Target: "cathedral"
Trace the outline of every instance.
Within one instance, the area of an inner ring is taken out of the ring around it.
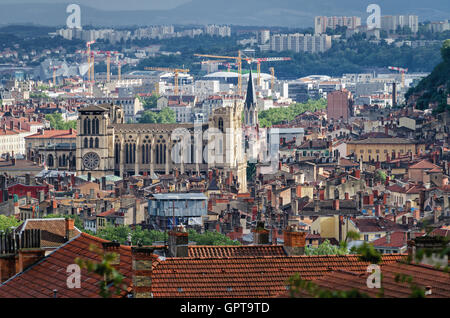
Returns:
[[[106,104],[89,106],[79,110],[76,145],[76,169],[78,175],[89,175],[96,178],[108,175],[115,175],[123,177],[136,175],[171,174],[176,168],[181,174],[195,175],[206,174],[213,169],[217,169],[227,177],[231,174],[237,185],[239,192],[247,192],[247,179],[246,174],[247,160],[244,147],[242,128],[242,113],[244,113],[244,121],[246,125],[253,126],[257,124],[256,99],[252,77],[250,74],[245,104],[237,101],[232,106],[216,108],[207,123],[197,124],[125,124],[123,109],[119,106]]]

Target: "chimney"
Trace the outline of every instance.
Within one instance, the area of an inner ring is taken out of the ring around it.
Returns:
[[[188,252],[188,234],[183,226],[179,226],[174,230],[169,232],[169,241],[168,239],[169,255],[172,257],[188,257],[189,253]]]
[[[304,255],[305,246],[306,240],[306,232],[299,231],[296,225],[288,226],[284,232],[284,249],[289,256],[298,255]]]
[[[120,263],[120,250],[119,252],[120,247],[120,243],[116,241],[111,241],[113,242],[103,242],[102,245],[105,254],[111,254],[113,253],[115,257],[114,258],[111,262],[111,265],[119,265]]]
[[[101,188],[102,190],[106,190],[106,178],[104,175],[101,179]]]
[[[94,190],[92,187],[90,190],[89,188],[89,193],[90,199],[93,199],[95,197]]]
[[[210,183],[212,180],[213,175],[213,171],[211,170],[208,171],[208,177]]]
[[[391,243],[391,234],[392,233],[388,232],[386,234],[386,243],[389,244]]]
[[[325,200],[325,191],[324,189],[320,189],[319,192],[319,200],[321,201]]]
[[[373,193],[369,195],[369,205],[373,205],[374,203],[374,194]]]
[[[256,229],[254,229],[252,230],[254,237],[253,241],[255,245],[268,245],[269,243],[269,230],[265,228],[264,222],[258,222],[257,225]]]
[[[147,247],[131,247],[132,256],[133,286],[133,298],[152,298],[151,285],[152,265],[157,256],[153,254],[153,248]]]
[[[376,217],[380,217],[381,215],[381,207],[380,205],[376,205],[375,208],[375,215]]]
[[[38,196],[39,200],[39,203],[43,202],[45,199],[45,192],[42,190],[38,192],[39,194],[39,198]]]
[[[65,220],[65,237],[66,241],[68,241],[74,237],[75,232],[75,228],[74,224],[75,220],[67,217]]]
[[[19,234],[15,232],[5,233],[0,233],[0,282],[4,282],[11,277],[23,271],[41,259],[45,256],[45,250],[41,249],[41,229],[28,229]],[[15,241],[18,244],[11,244]]]
[[[350,200],[349,193],[347,192],[345,192],[344,196],[345,194],[345,200]]]
[[[387,193],[383,193],[383,205],[386,205],[387,204],[387,200],[388,194]]]
[[[339,211],[339,199],[334,199],[333,202],[333,210]]]

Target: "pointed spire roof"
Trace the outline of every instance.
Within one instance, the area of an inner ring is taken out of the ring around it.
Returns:
[[[256,95],[253,81],[251,68],[250,70],[248,84],[246,98],[245,103],[245,107],[249,109],[252,104],[256,105]]]

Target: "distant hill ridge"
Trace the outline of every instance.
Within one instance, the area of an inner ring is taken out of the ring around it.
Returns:
[[[366,11],[367,5],[375,1],[357,0],[260,0],[229,0],[225,1],[211,0],[192,0],[173,9],[165,10],[132,10],[123,11],[101,10],[82,5],[82,25],[107,26],[173,24],[207,24],[211,23],[224,24],[307,27],[313,26],[313,18],[317,15],[356,15],[362,17],[363,23],[368,15]],[[0,23],[4,25],[14,23],[32,23],[51,26],[64,25],[67,17],[66,4],[30,3],[31,4],[16,3],[12,4],[0,4]],[[377,0],[376,3],[380,5],[382,15],[399,14],[418,14],[421,21],[428,20],[441,20],[450,18],[450,0],[433,0],[428,1],[418,0]],[[124,10],[128,7],[124,1]]]

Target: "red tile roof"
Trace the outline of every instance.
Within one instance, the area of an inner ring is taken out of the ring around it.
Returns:
[[[282,245],[258,245],[236,246],[205,246],[193,245],[189,247],[189,257],[198,258],[214,258],[229,257],[268,256],[287,256]]]
[[[50,254],[21,273],[19,273],[0,285],[0,298],[40,298],[53,297],[53,290],[57,288],[57,297],[66,298],[88,298],[99,297],[99,283],[101,279],[97,274],[90,274],[84,269],[81,270],[81,288],[68,288],[67,283],[67,266],[75,263],[75,258],[79,257],[83,259],[97,262],[101,261],[100,257],[94,252],[89,250],[91,244],[102,249],[102,243],[108,241],[83,233],[54,251]],[[121,274],[125,276],[124,283],[128,286],[130,286],[132,273],[131,268],[131,247],[120,246],[119,250],[120,258],[120,264],[118,269]]]
[[[439,166],[435,165],[430,162],[426,160],[423,160],[413,165],[409,166],[409,169],[440,169]]]
[[[438,236],[449,237],[450,239],[450,229],[438,228],[436,229],[435,229],[428,235],[431,236]]]
[[[380,232],[394,231],[395,230],[399,231],[408,229],[407,226],[399,224],[382,217],[365,217],[361,218],[356,218],[352,220],[361,233]]]
[[[38,133],[25,137],[26,138],[30,138],[34,139],[41,138],[76,138],[77,134],[77,130],[72,130],[72,134],[70,130],[44,130],[44,134]]]
[[[153,297],[233,298],[243,297],[250,298],[275,297],[286,292],[287,279],[298,272],[303,279],[310,280],[319,278],[329,271],[340,269],[345,269],[364,274],[369,263],[360,261],[356,255],[333,256],[322,256],[299,256],[216,258],[168,258],[164,261],[159,260],[152,272],[152,289]],[[392,263],[404,257],[404,255],[383,255],[383,262]]]
[[[406,232],[402,232],[398,231],[400,232],[395,232],[391,233],[390,243],[387,242],[387,237],[385,236],[378,239],[372,242],[373,246],[376,247],[400,247],[398,248],[405,246],[407,243],[407,236],[406,238],[407,233]]]
[[[383,298],[408,298],[412,292],[409,283],[396,282],[396,275],[401,274],[413,277],[413,282],[422,288],[431,287],[431,295],[425,296],[428,298],[450,298],[450,275],[441,270],[439,270],[427,265],[409,264],[399,262],[397,263],[381,265],[381,269],[382,277],[381,286],[384,290]],[[372,297],[376,297],[380,293],[380,289],[374,288],[368,288],[366,283],[369,273],[356,273],[349,271],[340,271],[329,272],[314,282],[320,289],[347,291],[355,289]],[[311,297],[305,291],[301,291],[298,296],[303,297]]]

